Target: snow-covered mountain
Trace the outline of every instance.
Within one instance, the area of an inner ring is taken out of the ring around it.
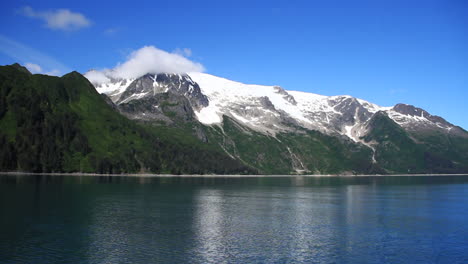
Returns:
[[[136,79],[111,79],[107,82],[95,84],[97,91],[108,95],[115,104],[124,104],[136,100],[150,98],[162,93],[171,93],[180,95],[188,99],[196,117],[204,125],[222,125],[223,116],[227,116],[256,131],[266,134],[273,135],[278,132],[291,132],[299,128],[311,130],[316,130],[329,135],[340,135],[345,136],[356,142],[364,143],[361,139],[367,132],[367,124],[377,112],[384,112],[394,121],[406,130],[436,130],[446,133],[464,133],[457,127],[451,124],[440,117],[431,115],[424,110],[410,105],[398,104],[392,107],[382,107],[367,101],[349,96],[326,96],[310,93],[286,90],[278,86],[269,86],[245,84],[204,73],[190,73],[186,74],[147,74]]]
[[[35,171],[84,171],[99,172],[150,171],[158,173],[257,173],[269,175],[276,174],[353,174],[468,173],[468,132],[422,109],[410,105],[400,104],[390,107],[383,107],[349,96],[325,96],[309,93],[291,91],[275,86],[248,85],[201,73],[177,74],[145,74],[132,79],[121,79],[111,70],[88,72],[87,79],[75,71],[60,78],[34,75],[19,65],[0,67],[0,75],[4,89],[0,101],[4,103],[0,140],[6,144],[0,159],[3,168],[29,169]],[[30,156],[45,158],[31,165]]]
[[[249,85],[204,73],[197,72],[184,74],[146,74],[134,79],[114,79],[108,76],[93,83],[98,92],[106,94],[113,102],[112,106],[130,119],[175,127],[190,134],[210,146],[221,149],[230,157],[264,173],[306,173],[343,172],[347,174],[362,173],[452,173],[468,171],[468,132],[424,110],[411,105],[400,104],[390,107],[383,107],[367,101],[349,96],[327,96],[284,89],[278,86]]]

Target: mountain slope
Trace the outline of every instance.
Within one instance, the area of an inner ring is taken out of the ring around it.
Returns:
[[[278,133],[274,136],[262,134],[243,125],[224,115],[222,127],[214,125],[207,133],[209,141],[219,143],[226,152],[251,166],[259,169],[264,174],[338,174],[342,173],[349,174],[368,174],[383,173],[384,171],[371,162],[372,151],[366,147],[345,139],[326,135],[320,132],[304,130],[300,132]]]
[[[87,172],[110,173],[134,172],[173,173],[251,173],[255,171],[228,156],[219,147],[205,144],[188,133],[180,130],[166,127],[155,127],[138,124],[122,116],[99,95],[91,83],[78,72],[72,72],[60,78],[43,75],[32,75],[24,68],[17,64],[0,67],[0,141],[2,147],[0,153],[0,170],[14,170],[40,172]]]
[[[117,104],[125,103],[150,97],[167,92],[186,97],[190,102],[198,121],[206,125],[221,124],[223,115],[228,116],[249,127],[256,131],[268,134],[284,131],[291,131],[291,127],[299,126],[311,130],[315,130],[328,134],[345,136],[355,141],[359,141],[363,133],[363,125],[378,111],[386,112],[391,119],[406,130],[438,130],[442,132],[468,137],[466,132],[440,117],[431,115],[422,109],[410,105],[398,104],[393,107],[382,107],[358,98],[354,98],[350,96],[325,96],[309,93],[294,91],[288,91],[278,86],[248,85],[203,73],[190,73],[185,75],[173,74],[148,74],[137,79],[121,80],[103,84],[95,84],[98,91],[107,94]]]
[[[397,173],[451,173],[468,171],[468,133],[440,117],[431,115],[422,109],[410,105],[400,104],[386,108],[351,96],[327,96],[287,90],[277,86],[248,85],[203,73],[175,74],[147,74],[132,80],[118,80],[104,84],[95,84],[98,91],[108,94],[116,104],[118,109],[131,119],[183,128],[209,144],[219,145],[228,155],[265,173]]]

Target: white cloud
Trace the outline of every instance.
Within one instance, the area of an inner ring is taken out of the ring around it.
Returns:
[[[109,82],[110,80],[103,72],[95,70],[91,70],[84,74],[84,75],[91,83],[96,84],[100,84]]]
[[[84,75],[93,83],[102,83],[110,81],[109,77],[114,78],[136,78],[148,73],[154,74],[163,73],[176,73],[199,72],[204,71],[204,67],[200,63],[194,62],[181,55],[176,53],[177,52],[170,53],[152,46],[146,46],[138,50],[132,52],[128,57],[126,62],[119,64],[112,69],[105,69],[101,71],[91,70]]]
[[[77,30],[91,25],[91,21],[82,14],[73,12],[67,9],[60,9],[45,11],[37,11],[29,6],[26,6],[21,9],[20,13],[28,17],[40,19],[44,20],[46,22],[46,26],[52,29],[63,30],[68,31]]]
[[[42,67],[41,67],[37,64],[27,62],[24,66],[32,73],[34,74],[37,73],[42,73]]]
[[[45,71],[40,65],[33,63],[28,62],[23,65],[32,73],[35,74],[42,74],[55,76],[59,76],[60,72],[59,70],[55,69],[49,71]]]

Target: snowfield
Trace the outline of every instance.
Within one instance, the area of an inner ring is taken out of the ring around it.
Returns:
[[[263,133],[272,134],[282,131],[292,131],[298,126],[306,129],[317,130],[327,134],[337,134],[347,137],[356,142],[363,142],[360,138],[366,134],[366,126],[373,115],[380,111],[385,112],[390,118],[403,127],[420,126],[427,126],[450,130],[452,126],[451,124],[430,120],[430,114],[424,115],[423,109],[414,108],[417,113],[422,111],[420,115],[398,112],[392,107],[382,107],[367,101],[346,95],[342,96],[327,96],[298,91],[285,90],[278,86],[270,86],[246,84],[199,72],[193,72],[186,74],[178,74],[178,89],[184,80],[190,84],[188,92],[193,92],[193,85],[198,84],[202,94],[206,95],[209,101],[208,105],[195,110],[196,118],[205,125],[220,125],[223,121],[222,116],[227,116],[252,129]],[[98,92],[107,94],[115,103],[132,82],[139,79],[127,79],[113,80],[109,77],[107,82],[100,83],[95,85]],[[154,93],[166,92],[170,89],[177,89],[177,87],[161,86],[154,76],[153,89]],[[148,93],[136,93],[118,101],[124,103],[146,97]]]

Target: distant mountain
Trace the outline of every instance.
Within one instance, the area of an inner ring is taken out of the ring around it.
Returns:
[[[440,117],[431,115],[425,110],[407,104],[398,104],[392,107],[384,107],[350,96],[327,96],[295,91],[289,91],[277,86],[248,85],[203,73],[182,74],[147,74],[136,79],[118,80],[113,79],[105,84],[95,84],[97,91],[108,95],[123,114],[132,119],[174,126],[189,122],[196,128],[192,133],[202,140],[222,147],[227,154],[265,173],[447,173],[468,171],[468,132]]]
[[[15,64],[0,67],[0,152],[0,171],[57,172],[126,173],[144,172],[177,174],[184,173],[216,173],[220,174],[233,173],[256,173],[256,170],[227,155],[220,146],[205,144],[190,134],[180,129],[162,126],[155,127],[137,123],[126,118],[117,112],[117,107],[105,96],[100,95],[89,81],[76,71],[59,78],[38,74],[32,75],[25,67]]]

